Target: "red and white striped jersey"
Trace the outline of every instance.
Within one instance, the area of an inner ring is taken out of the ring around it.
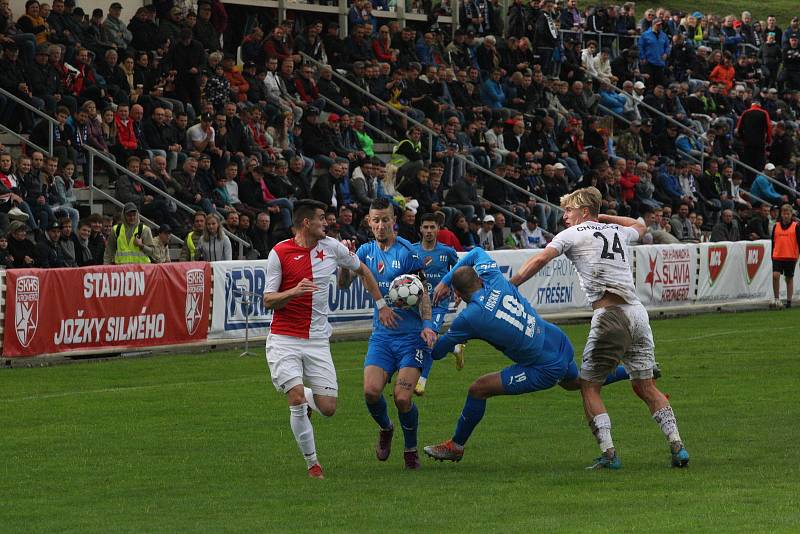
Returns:
[[[318,290],[310,294],[305,294],[291,299],[285,307],[274,312],[270,333],[305,338],[329,338],[332,329],[328,321],[329,308],[328,301],[329,286],[337,268],[357,269],[361,263],[358,257],[349,251],[345,245],[330,237],[325,237],[311,250],[300,246],[293,239],[287,239],[275,246],[269,253],[265,289],[265,293],[282,292],[295,287],[304,278],[311,280],[318,286]]]

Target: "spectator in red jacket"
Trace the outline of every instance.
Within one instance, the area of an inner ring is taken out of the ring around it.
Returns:
[[[321,99],[314,75],[314,67],[310,64],[306,62],[299,71],[299,76],[296,76],[294,82],[297,92],[302,101],[311,106],[319,108],[323,108],[325,103],[323,99]]]

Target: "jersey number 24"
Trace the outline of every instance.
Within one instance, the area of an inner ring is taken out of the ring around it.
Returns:
[[[618,253],[624,262],[625,258],[624,249],[619,238],[618,233],[614,232],[613,242],[611,245],[611,252],[609,252],[609,240],[599,231],[592,234],[596,238],[603,240],[603,249],[601,253],[601,259],[615,260],[616,258],[614,253]]]

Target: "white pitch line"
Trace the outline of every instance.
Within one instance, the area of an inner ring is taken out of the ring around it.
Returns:
[[[683,342],[687,341],[705,339],[709,338],[741,333],[741,330],[730,330],[728,331],[724,331],[713,333],[689,337],[685,337],[669,339],[662,339],[656,338],[656,343],[675,342],[679,341]],[[759,332],[785,330],[797,327],[793,326],[785,326],[783,327],[771,327],[760,329]]]

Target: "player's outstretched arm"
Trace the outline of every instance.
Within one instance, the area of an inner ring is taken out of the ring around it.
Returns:
[[[399,317],[387,304],[381,293],[377,282],[368,267],[362,262],[355,272],[361,277],[365,288],[375,301],[378,312],[378,317],[381,323],[388,328],[396,328]]]
[[[641,223],[635,219],[629,217],[600,214],[598,217],[598,221],[603,223],[620,225],[618,226],[630,227],[636,230],[639,234],[640,239],[646,232],[646,227]]]
[[[510,279],[510,283],[516,286],[520,286],[541,270],[546,264],[559,255],[559,253],[554,247],[545,247],[542,251],[530,258]]]
[[[312,293],[319,289],[313,281],[306,278],[304,278],[293,288],[280,292],[268,292],[263,295],[263,300],[264,306],[268,309],[276,310],[285,307],[292,298],[308,293]]]

